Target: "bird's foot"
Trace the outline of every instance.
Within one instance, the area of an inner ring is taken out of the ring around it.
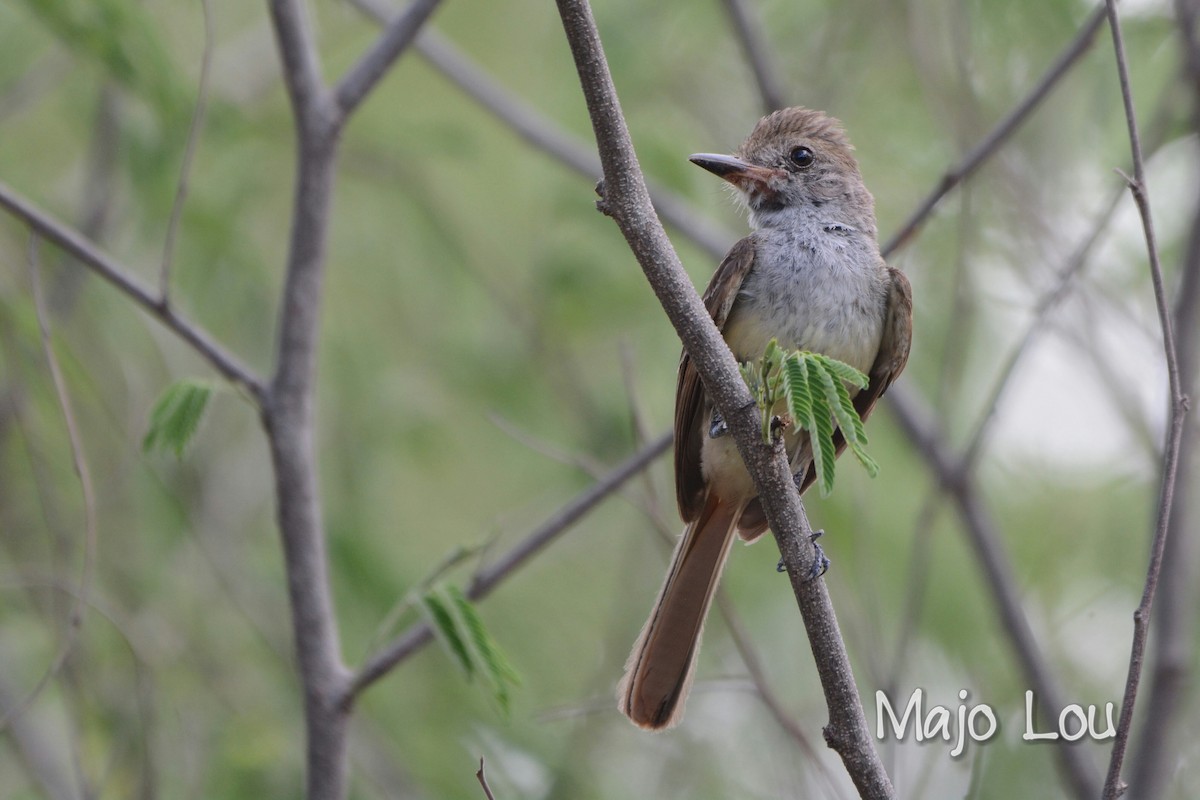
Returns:
[[[727,435],[729,432],[728,426],[719,411],[714,409],[712,413],[709,432],[710,439],[716,439]]]
[[[811,581],[821,577],[827,572],[831,563],[830,559],[826,556],[822,547],[817,543],[817,539],[824,535],[824,530],[816,530],[810,536],[810,541],[813,545],[815,552],[815,558],[804,581]],[[782,557],[776,567],[778,573],[787,572]]]
[[[815,556],[807,577],[808,581],[816,580],[826,574],[829,568],[831,563],[830,559],[826,556],[822,546],[816,541],[825,534],[823,530],[818,530],[811,533],[810,540],[815,552]]]

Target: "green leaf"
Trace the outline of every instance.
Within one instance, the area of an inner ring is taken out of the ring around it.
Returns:
[[[788,409],[796,423],[804,427],[812,414],[812,397],[811,390],[808,385],[808,376],[802,359],[796,354],[792,354],[783,363],[781,370],[782,388],[787,401]]]
[[[179,459],[194,435],[203,417],[213,390],[209,383],[193,379],[183,379],[169,386],[160,397],[151,412],[149,426],[142,443],[143,452],[149,453],[154,450],[172,450]]]
[[[468,635],[467,639],[478,660],[479,672],[490,686],[494,697],[506,714],[509,707],[509,688],[520,684],[520,677],[496,641],[487,630],[475,606],[471,603],[457,586],[448,585],[445,590],[451,598]]]
[[[751,389],[763,416],[762,422],[764,439],[769,441],[772,413],[776,403],[782,398],[796,426],[810,433],[813,464],[822,496],[827,496],[833,489],[837,451],[833,439],[834,429],[840,429],[848,447],[872,477],[878,475],[878,465],[866,452],[867,439],[862,421],[852,401],[847,384],[863,389],[869,385],[868,376],[851,366],[823,354],[804,351],[784,352],[773,338],[766,346],[763,357],[757,364],[745,363],[741,365],[742,373]]]
[[[809,432],[813,457],[813,464],[822,496],[826,496],[832,491],[836,453],[832,441],[833,424],[830,410],[824,396],[819,390],[820,379],[817,373],[819,367],[809,353],[791,353],[782,364],[783,384],[789,410],[796,424]]]
[[[836,449],[832,440],[834,428],[833,414],[824,394],[819,391],[820,378],[819,374],[820,368],[816,364],[806,363],[810,386],[814,381],[819,385],[812,388],[812,412],[809,429],[814,459],[814,465],[817,470],[821,496],[828,496],[833,490],[836,462]]]
[[[865,451],[867,439],[862,421],[855,408],[843,381],[838,379],[828,367],[828,362],[839,363],[830,359],[823,359],[819,372],[823,391],[828,402],[831,407],[848,446],[873,479],[878,473],[878,465]]]
[[[861,389],[865,389],[869,384],[868,376],[850,365],[827,356],[821,355],[819,357],[823,365],[836,377]]]
[[[447,604],[435,588],[428,591],[420,599],[420,605],[426,613],[437,637],[469,679],[474,675],[475,664],[461,635],[456,621]]]
[[[438,636],[463,669],[469,679],[477,675],[481,676],[502,713],[508,714],[511,687],[520,684],[520,677],[493,637],[488,632],[478,611],[458,587],[447,584],[439,584],[426,592],[421,599],[421,605],[427,612]]]

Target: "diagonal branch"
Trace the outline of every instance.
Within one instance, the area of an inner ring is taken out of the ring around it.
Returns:
[[[414,0],[406,10],[396,15],[375,43],[343,77],[334,90],[335,100],[343,118],[349,117],[397,60],[415,40],[421,28],[440,4],[440,0]]]
[[[467,588],[466,595],[471,601],[480,600],[562,534],[599,503],[617,491],[630,479],[641,472],[669,448],[673,435],[667,433],[644,447],[571,501],[492,564],[476,573]],[[352,705],[358,695],[432,640],[433,630],[426,621],[415,624],[368,659],[350,683],[339,703],[346,708]]]
[[[1031,92],[998,123],[984,139],[977,143],[958,165],[944,174],[941,180],[881,250],[885,257],[905,244],[932,212],[941,199],[990,159],[1067,74],[1092,45],[1105,16],[1105,9],[1101,5],[1091,15],[1074,38],[1043,75]]]
[[[1134,628],[1127,679],[1103,796],[1107,800],[1114,800],[1125,790],[1120,777],[1139,685],[1151,612],[1159,578],[1170,522],[1184,423],[1189,400],[1183,392],[1177,351],[1158,253],[1145,176],[1144,163],[1119,17],[1114,0],[1105,0],[1112,37],[1133,162],[1133,178],[1129,179],[1130,189],[1142,221],[1152,285],[1160,324],[1168,376],[1170,406],[1157,515],[1142,598],[1133,616]]]
[[[755,78],[765,114],[789,105],[781,88],[782,81],[768,52],[768,43],[761,23],[749,6],[748,0],[722,0],[732,23],[746,58],[750,65]]]
[[[604,210],[616,221],[732,433],[754,483],[786,565],[804,621],[831,716],[825,731],[826,742],[838,753],[863,798],[892,798],[895,793],[875,750],[824,581],[806,579],[816,554],[806,535],[811,533],[780,442],[763,442],[757,411],[730,351],[694,289],[655,214],[616,95],[588,0],[558,0],[558,7],[586,99],[604,171]]]
[[[218,372],[228,380],[246,390],[255,401],[261,403],[265,389],[262,379],[214,340],[207,331],[185,318],[172,308],[162,304],[151,288],[142,283],[130,270],[118,263],[77,231],[38,207],[0,181],[0,205],[43,237],[68,253],[131,299],[185,341]]]
[[[917,397],[900,385],[889,389],[892,410],[901,428],[929,466],[941,486],[951,497],[991,592],[1001,621],[1030,687],[1040,699],[1039,712],[1052,714],[1065,706],[1065,695],[1042,656],[1036,639],[1023,610],[1010,560],[1003,549],[1002,540],[992,517],[988,515],[964,464],[945,444],[931,412]],[[1084,751],[1077,747],[1059,746],[1056,754],[1077,798],[1095,798],[1098,781]]]
[[[426,60],[469,97],[507,126],[533,148],[550,156],[569,169],[594,181],[601,177],[600,163],[593,150],[580,139],[565,130],[498,82],[446,39],[431,28],[426,28],[417,39],[415,47]],[[702,219],[681,196],[651,182],[649,189],[655,209],[663,220],[716,258],[722,257],[736,236],[716,223]],[[362,13],[380,24],[386,23],[389,13],[382,0],[347,0]]]

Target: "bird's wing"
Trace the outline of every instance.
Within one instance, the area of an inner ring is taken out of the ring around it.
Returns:
[[[675,468],[677,501],[681,517],[689,522],[696,518],[703,506],[704,488],[700,457],[706,405],[702,383],[685,350],[681,356],[678,371],[674,427],[675,449]],[[716,271],[703,295],[705,305],[718,329],[723,330],[731,309],[745,277],[754,265],[755,251],[752,237],[746,237],[733,246]]]

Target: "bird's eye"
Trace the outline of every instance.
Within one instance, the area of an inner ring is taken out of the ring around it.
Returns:
[[[810,148],[801,146],[793,149],[789,155],[790,160],[797,166],[801,168],[809,167],[814,162],[814,155]]]

